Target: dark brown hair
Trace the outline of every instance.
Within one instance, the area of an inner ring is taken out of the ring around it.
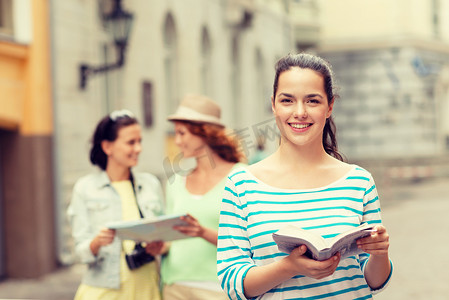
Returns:
[[[280,74],[294,67],[298,67],[304,69],[310,69],[318,73],[323,77],[324,85],[324,89],[326,93],[328,101],[328,105],[338,97],[335,91],[332,68],[329,63],[320,57],[311,54],[303,53],[298,54],[289,54],[281,58],[275,65],[275,75],[273,87],[273,102],[277,92]],[[322,140],[325,151],[330,155],[342,161],[344,161],[342,154],[338,152],[338,147],[336,137],[336,127],[331,115],[326,121],[325,128],[324,126]]]
[[[236,163],[242,161],[244,158],[244,154],[238,150],[238,141],[234,138],[226,134],[225,129],[222,127],[211,124],[202,123],[198,123],[183,121],[176,121],[185,124],[189,132],[204,139],[204,140],[213,151],[223,159],[227,161]]]
[[[106,140],[109,141],[115,141],[118,136],[118,132],[121,128],[135,124],[139,124],[137,120],[134,116],[130,115],[124,115],[117,117],[111,118],[111,115],[107,115],[100,120],[95,130],[91,140],[92,145],[90,152],[90,160],[92,164],[96,165],[102,169],[102,170],[106,170],[107,162],[107,156],[104,152],[101,146],[102,141]]]

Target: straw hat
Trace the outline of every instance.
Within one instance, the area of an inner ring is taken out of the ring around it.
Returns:
[[[185,96],[181,102],[175,113],[171,115],[166,118],[170,121],[188,121],[198,123],[206,123],[224,127],[224,124],[220,121],[221,115],[221,110],[219,105],[208,97],[200,95],[194,95],[190,94]]]

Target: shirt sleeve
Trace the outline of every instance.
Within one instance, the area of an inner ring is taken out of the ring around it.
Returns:
[[[174,196],[173,194],[176,190],[176,179],[176,174],[174,174],[167,182],[165,186],[165,210],[166,214],[172,214],[174,210]]]
[[[365,189],[365,194],[363,200],[363,217],[362,221],[371,224],[382,224],[381,214],[380,203],[374,179],[370,176]]]
[[[229,299],[247,299],[244,294],[243,281],[249,269],[255,266],[252,256],[249,239],[247,232],[247,217],[246,207],[237,191],[235,184],[228,178],[222,199],[219,223],[217,250],[217,273],[221,286],[227,295]]]
[[[367,187],[365,193],[363,203],[363,217],[362,222],[372,224],[382,224],[381,211],[379,198],[374,180],[370,175]],[[371,289],[372,293],[376,294],[380,292],[385,289],[389,282],[392,274],[393,269],[391,260],[390,259],[391,270],[389,275],[386,281],[380,288],[375,290]],[[362,271],[364,274],[365,270],[366,264],[370,255],[366,253],[363,253],[359,255]]]
[[[150,176],[151,182],[150,180],[152,188],[157,196],[159,204],[159,208],[155,211],[153,212],[157,215],[162,215],[164,214],[166,210],[164,200],[164,195],[162,186],[158,178],[152,175]]]
[[[88,216],[87,207],[86,207],[83,195],[80,190],[79,185],[80,184],[76,184],[73,190],[71,202],[68,208],[67,213],[71,224],[72,230],[72,235],[74,239],[75,245],[75,252],[79,258],[82,263],[92,263],[96,261],[100,256],[94,256],[90,249],[90,244],[95,235],[92,230]]]

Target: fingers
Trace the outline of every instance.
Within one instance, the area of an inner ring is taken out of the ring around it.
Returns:
[[[385,227],[381,225],[377,225],[372,229],[376,231],[374,232],[380,234],[386,233],[386,231],[387,231]]]
[[[201,237],[204,233],[205,230],[198,221],[194,217],[189,214],[185,215],[187,216],[181,216],[182,220],[188,223],[187,225],[174,226],[173,229],[177,230],[182,233],[189,236],[196,237]]]
[[[317,261],[309,258],[304,255],[307,251],[307,247],[305,245],[301,245],[293,250],[290,256],[293,264],[295,265],[299,274],[307,276],[312,278],[319,279],[324,278],[333,274],[338,266],[341,256],[339,253],[328,259],[323,261]]]
[[[181,216],[181,220],[185,221],[186,222],[190,225],[196,226],[198,223],[197,219],[192,216],[193,215],[188,214],[185,216]]]
[[[113,240],[115,236],[115,232],[114,230],[106,229],[108,230],[101,231],[100,234],[103,238],[108,239],[109,239]]]
[[[161,254],[164,244],[164,242],[162,241],[154,241],[149,243],[145,246],[145,248],[146,252],[154,256]]]
[[[203,231],[204,231],[202,227],[200,226],[175,226],[174,229],[186,235],[188,235],[194,237],[202,236]]]
[[[340,255],[338,252],[338,254],[324,261],[316,261],[312,260],[313,264],[310,271],[310,277],[317,279],[321,279],[329,276],[333,274],[338,266],[338,265],[340,261]]]
[[[145,247],[148,248],[156,249],[157,248],[162,247],[162,246],[164,242],[162,241],[153,241],[149,243],[147,243]]]
[[[107,229],[108,228],[104,228],[100,230],[100,231],[93,239],[90,244],[91,250],[94,255],[97,255],[99,249],[104,246],[111,244],[113,242],[115,235],[115,230]]]
[[[389,236],[385,227],[381,225],[377,225],[375,228],[376,231],[371,233],[371,235],[367,237],[359,239],[357,242],[358,247],[363,250],[363,251],[372,255],[383,255],[388,254],[389,242]]]
[[[100,236],[104,238],[108,238],[116,236],[115,235],[115,231],[113,230],[104,228],[100,230],[99,235]]]
[[[292,253],[293,251],[295,252],[294,255],[297,256],[301,256],[305,254],[307,250],[307,247],[304,245],[302,245],[298,247],[293,250]]]

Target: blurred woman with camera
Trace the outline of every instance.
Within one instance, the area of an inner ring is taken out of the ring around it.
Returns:
[[[219,206],[228,173],[239,165],[243,156],[238,150],[237,141],[230,136],[226,134],[225,127],[220,119],[221,110],[217,103],[204,96],[198,95],[188,95],[183,100],[174,114],[167,119],[175,124],[175,142],[182,154],[183,158],[195,159],[196,163],[192,169],[183,173],[177,172],[171,177],[166,186],[167,213],[178,214],[189,214],[184,220],[190,225],[174,227],[181,232],[194,238],[172,241],[169,250],[162,260],[161,274],[164,285],[163,292],[163,300],[172,300],[193,299],[198,300],[227,299],[218,282],[216,265]]]
[[[80,178],[74,186],[72,198],[68,211],[68,215],[71,221],[76,253],[82,262],[87,264],[88,268],[75,296],[75,300],[90,299],[112,299],[116,300],[143,299],[160,300],[159,277],[154,255],[160,252],[163,242],[154,242],[146,245],[122,240],[115,236],[115,231],[105,227],[108,222],[123,220],[131,220],[163,214],[163,198],[161,185],[156,177],[147,173],[132,173],[131,168],[137,165],[141,148],[141,128],[133,114],[125,109],[111,113],[100,120],[93,135],[90,156],[91,163],[99,167],[101,171]]]

